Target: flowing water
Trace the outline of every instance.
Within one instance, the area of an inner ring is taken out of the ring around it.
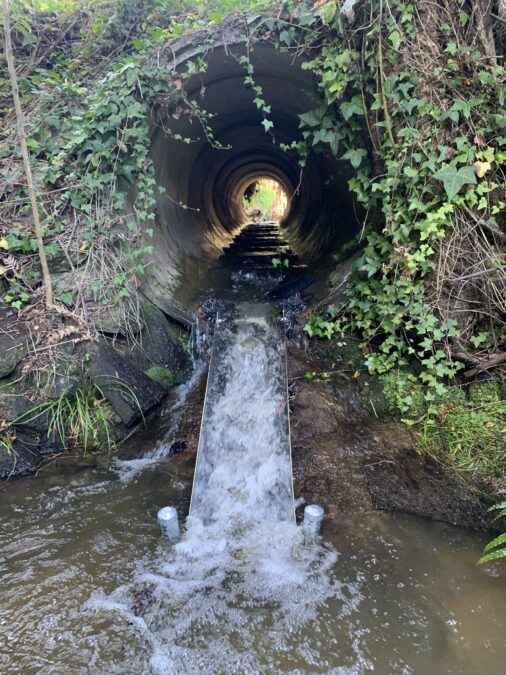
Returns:
[[[0,491],[0,673],[45,674],[115,673],[164,675],[284,673],[313,673],[401,675],[493,675],[505,672],[506,577],[500,563],[485,570],[475,566],[486,537],[413,517],[373,513],[348,513],[339,520],[325,520],[321,540],[308,539],[294,521],[283,346],[270,322],[265,305],[240,305],[234,316],[217,328],[190,514],[194,461],[191,455],[165,456],[173,440],[169,432],[165,443],[139,449],[140,460],[118,461],[109,469],[66,469],[4,485]],[[173,547],[161,537],[156,518],[157,510],[173,504],[186,522],[181,541]],[[169,415],[181,418],[190,386],[183,386]],[[236,281],[245,284],[257,278],[254,270]],[[242,289],[233,288],[236,300]]]
[[[156,520],[157,509],[173,503],[183,515],[188,512],[193,469],[184,454],[160,459],[118,463],[115,470],[82,470],[13,482],[0,492],[1,564],[0,673],[334,673],[497,674],[505,672],[506,579],[474,566],[485,538],[467,531],[407,516],[348,514],[341,522],[325,521],[322,543],[305,542],[299,529],[291,523],[258,525],[233,532],[195,522],[184,541],[173,549],[161,538]]]
[[[268,522],[295,521],[288,411],[286,363],[284,343],[271,319],[271,306],[259,303],[242,303],[237,306],[235,318],[226,322],[215,331],[199,446],[190,514],[203,520],[206,524],[219,521],[222,527],[228,527],[231,521],[236,527],[238,521]]]

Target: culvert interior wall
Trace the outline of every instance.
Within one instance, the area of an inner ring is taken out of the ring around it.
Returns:
[[[157,195],[156,219],[152,241],[153,253],[145,283],[147,294],[161,306],[170,297],[187,303],[205,282],[206,271],[216,265],[223,250],[247,221],[242,204],[244,190],[256,179],[263,177],[277,179],[289,196],[288,208],[282,223],[285,236],[300,259],[310,264],[334,250],[354,236],[359,226],[354,203],[347,186],[350,175],[340,161],[330,155],[311,153],[302,172],[295,153],[283,151],[282,146],[300,138],[300,114],[313,110],[317,104],[311,92],[314,85],[311,73],[303,69],[301,60],[280,51],[267,42],[260,42],[250,51],[255,83],[262,87],[264,99],[271,108],[270,118],[275,125],[271,132],[265,132],[261,114],[254,102],[255,92],[244,84],[245,68],[238,60],[245,52],[244,46],[216,47],[210,55],[205,73],[192,76],[184,85],[185,96],[212,115],[210,122],[214,138],[224,149],[209,141],[199,120],[177,105],[162,107],[153,114],[151,154],[157,183],[165,191]],[[189,47],[177,55],[177,69],[184,72],[193,52]],[[174,139],[175,134],[190,139],[190,144]]]

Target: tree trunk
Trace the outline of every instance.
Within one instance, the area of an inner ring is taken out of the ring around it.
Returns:
[[[53,307],[53,298],[51,280],[49,272],[46,254],[44,248],[40,221],[27,144],[24,118],[20,101],[12,47],[11,34],[9,0],[3,0],[3,19],[5,39],[5,50],[13,97],[24,167],[33,216],[34,228],[38,246],[38,251],[41,264],[45,289],[45,299],[47,307]]]

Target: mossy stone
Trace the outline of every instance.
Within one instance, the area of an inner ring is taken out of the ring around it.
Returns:
[[[0,334],[0,379],[8,377],[12,373],[28,351],[26,342],[20,339],[14,342],[7,334]]]
[[[159,366],[154,366],[145,371],[145,374],[151,379],[167,389],[168,389],[184,381],[184,374],[180,372],[174,372],[167,368]]]

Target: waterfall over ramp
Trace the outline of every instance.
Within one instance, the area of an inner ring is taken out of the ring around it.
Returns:
[[[268,304],[245,303],[237,306],[238,314],[234,319],[222,323],[215,330],[197,457],[190,511],[190,516],[198,517],[206,524],[232,520],[266,522],[295,521],[290,438],[285,344],[271,318],[271,308]]]

